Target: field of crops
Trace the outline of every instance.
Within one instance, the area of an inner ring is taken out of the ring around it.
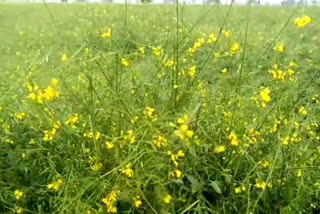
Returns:
[[[171,214],[234,213],[285,213],[320,213],[320,208],[320,36],[320,8],[304,7],[193,6],[175,5],[25,4],[2,4],[0,9],[0,213],[68,214],[121,213]]]

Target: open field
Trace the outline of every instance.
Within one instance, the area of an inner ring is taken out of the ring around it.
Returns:
[[[0,213],[67,213],[85,214],[104,213],[144,213],[148,214],[257,213],[320,213],[320,37],[320,8],[306,7],[276,7],[152,5],[46,4],[2,4],[0,9]]]

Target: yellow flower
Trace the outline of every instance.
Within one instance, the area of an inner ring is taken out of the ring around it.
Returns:
[[[18,200],[23,197],[23,193],[24,195],[23,191],[17,189],[17,190],[14,191],[14,195],[17,200]]]
[[[231,132],[228,137],[229,141],[230,139],[230,144],[234,146],[238,146],[239,144],[239,140],[237,136],[234,132]]]
[[[294,23],[297,27],[301,28],[305,26],[311,22],[312,20],[309,16],[305,15],[304,16],[297,18],[295,18]]]
[[[283,43],[279,43],[275,45],[277,46],[274,47],[274,50],[280,53],[283,53],[284,51],[284,44]]]
[[[26,113],[22,112],[18,112],[14,114],[15,119],[19,120],[23,120],[26,116]]]
[[[298,113],[302,115],[307,115],[307,111],[303,106],[299,108]]]
[[[153,121],[156,121],[157,119],[156,115],[155,114],[155,109],[151,107],[149,107],[147,106],[144,111],[144,115],[149,118]]]
[[[183,139],[188,138],[192,138],[192,137],[194,133],[191,129],[190,131],[188,125],[184,124],[183,124],[179,126],[178,130],[174,130],[176,131],[174,132],[179,138],[183,140]]]
[[[234,55],[235,54],[240,50],[240,47],[238,43],[233,43],[230,50],[230,53]]]
[[[124,168],[120,169],[120,171],[121,173],[126,175],[130,178],[133,177],[134,173],[133,169],[131,167],[131,163],[127,164]]]
[[[36,100],[36,94],[32,92],[28,94],[27,98],[32,100]]]
[[[124,140],[126,140],[131,144],[135,143],[136,142],[136,138],[133,132],[133,130],[128,130],[126,135],[123,136]]]
[[[78,120],[78,114],[74,114],[70,116],[69,117],[65,122],[66,125],[72,128],[76,128],[76,127],[75,125]]]
[[[107,211],[107,212],[112,213],[117,213],[117,209],[116,205],[117,197],[120,192],[121,191],[116,190],[112,190],[106,197],[102,199],[102,202],[106,205]]]
[[[225,152],[226,149],[225,146],[221,145],[217,146],[216,146],[213,151],[214,154],[217,154]]]
[[[259,161],[259,165],[263,168],[269,168],[270,167],[270,163],[268,161],[264,160],[265,161]]]
[[[138,208],[142,205],[142,201],[140,200],[140,196],[137,196],[133,198],[134,200],[135,207]]]
[[[15,213],[18,214],[22,214],[23,213],[23,209],[20,207],[16,206],[15,209]]]
[[[102,167],[103,166],[101,162],[97,161],[95,161],[93,165],[90,166],[90,169],[95,172],[99,171]]]
[[[167,145],[167,141],[163,136],[157,135],[158,136],[154,135],[152,140],[153,144],[154,144],[159,148],[163,146],[166,146]]]
[[[156,56],[160,56],[162,52],[162,47],[160,46],[156,46],[158,47],[152,47],[152,53]]]
[[[175,64],[174,63],[173,59],[170,59],[165,62],[165,67],[171,67]]]
[[[143,54],[145,53],[145,47],[141,47],[139,48],[138,49],[141,54]]]
[[[214,33],[210,33],[212,34],[209,34],[209,37],[207,41],[208,44],[212,44],[213,42],[217,41],[217,38]]]
[[[66,61],[68,58],[66,54],[63,54],[61,58],[61,61]]]
[[[296,176],[299,177],[303,176],[302,175],[302,172],[300,168],[297,172]]]
[[[194,132],[193,131],[189,129],[189,125],[188,124],[189,122],[188,115],[184,115],[184,117],[182,118],[178,118],[177,122],[178,126],[174,133],[182,140],[186,138],[192,138],[194,134]]]
[[[121,63],[124,67],[128,67],[130,63],[129,62],[127,59],[123,58],[121,59]]]
[[[242,192],[241,188],[240,187],[236,187],[235,189],[235,193],[238,194]]]
[[[259,179],[256,179],[256,182],[255,187],[262,190],[265,190],[266,186],[266,183],[263,181]]]
[[[52,86],[56,86],[58,84],[58,80],[54,78],[53,78],[50,83],[51,83]]]
[[[83,136],[88,139],[92,139],[99,140],[101,135],[102,134],[98,131],[96,131],[94,132],[90,131],[85,133],[84,134]]]
[[[196,72],[196,66],[191,66],[188,70],[188,76],[190,77],[194,77]]]
[[[58,179],[58,180],[51,183],[47,185],[47,189],[49,190],[53,190],[58,191],[63,183],[64,182],[60,179]]]
[[[101,36],[103,38],[110,38],[111,36],[111,30],[109,27],[106,32],[102,33]]]
[[[173,170],[175,171],[170,172],[170,175],[176,178],[180,178],[182,176],[182,172],[178,169]]]
[[[229,30],[222,30],[223,35],[226,37],[230,37],[231,33],[231,31]]]
[[[262,105],[263,107],[267,106],[264,104],[270,102],[271,98],[270,96],[270,92],[269,88],[265,88],[260,91],[260,96],[262,101]]]
[[[224,74],[228,72],[227,68],[225,68],[221,70],[221,74],[222,73]]]
[[[296,67],[297,65],[294,61],[290,61],[289,63],[289,67]]]
[[[50,129],[52,130],[44,130],[44,135],[43,140],[46,142],[52,141],[55,136],[57,132],[57,129],[55,128]]]
[[[169,204],[171,202],[172,198],[172,196],[168,194],[166,194],[163,199],[166,204]]]
[[[113,148],[114,148],[114,143],[110,142],[105,142],[105,144],[108,150],[109,148],[109,150]]]

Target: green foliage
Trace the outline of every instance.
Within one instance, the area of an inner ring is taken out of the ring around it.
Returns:
[[[0,62],[0,129],[0,213],[115,213],[208,213],[319,213],[320,174],[319,167],[320,112],[319,79],[319,24],[316,18],[320,8],[242,7],[226,7],[218,5],[203,7],[194,6],[140,5],[45,4],[0,4],[0,40]],[[310,23],[304,13],[312,18]]]

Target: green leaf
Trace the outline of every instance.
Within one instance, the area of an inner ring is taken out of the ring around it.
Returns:
[[[220,188],[218,184],[219,183],[215,181],[211,181],[210,183],[210,187],[211,185],[215,191],[216,192],[219,194],[221,194],[222,193]]]

